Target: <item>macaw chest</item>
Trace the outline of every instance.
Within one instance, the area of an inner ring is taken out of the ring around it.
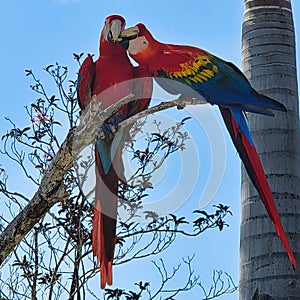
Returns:
[[[116,103],[123,98],[132,92],[133,88],[133,84],[132,80],[133,76],[133,68],[131,64],[123,61],[117,59],[103,59],[99,60],[96,64],[96,72],[94,84],[94,88],[93,93],[97,95],[97,100],[102,103],[104,108]]]

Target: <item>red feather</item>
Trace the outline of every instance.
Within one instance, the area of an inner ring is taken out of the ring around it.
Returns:
[[[118,112],[119,117],[121,121],[138,112],[148,107],[152,93],[152,79],[142,79],[137,82],[133,79],[143,77],[146,73],[140,68],[134,68],[130,61],[124,48],[118,44],[110,43],[104,36],[104,29],[101,34],[100,45],[100,58],[94,63],[91,56],[88,56],[83,63],[79,71],[78,96],[79,105],[81,109],[85,109],[91,101],[92,95],[96,95],[97,101],[102,102],[104,108],[116,103],[122,98],[131,93],[135,93],[135,98],[133,102],[122,106]],[[110,169],[105,173],[99,153],[96,146],[95,153],[96,175],[95,202],[92,235],[92,249],[98,266],[100,266],[101,288],[104,289],[107,284],[112,285],[112,269],[116,237],[116,226],[118,199],[118,189],[119,177],[123,174],[122,151],[124,144],[121,140],[114,156]],[[105,26],[114,20],[118,20],[125,23],[124,19],[119,16],[115,15],[107,18]],[[110,141],[106,141],[109,147]]]
[[[92,240],[92,245],[93,253],[97,261],[97,265],[100,266],[101,276],[101,288],[104,289],[106,284],[112,285],[112,267],[114,255],[116,226],[118,199],[117,201],[118,183],[119,178],[116,172],[116,169],[122,169],[121,153],[116,153],[113,164],[107,175],[104,173],[101,161],[99,156],[99,152],[95,150],[96,176],[95,202],[93,223]],[[122,151],[121,147],[119,147],[118,151]],[[121,170],[117,170],[118,173]]]
[[[78,102],[79,106],[82,110],[86,108],[90,103],[92,96],[92,92],[94,83],[95,71],[95,63],[94,63],[91,55],[88,55],[82,64],[79,70],[78,75],[77,92],[78,98]]]
[[[213,105],[219,105],[222,115],[235,146],[255,187],[256,187],[269,215],[295,269],[296,262],[283,229],[263,168],[256,150],[251,140],[251,135],[243,115],[243,110],[268,115],[273,115],[271,109],[282,111],[286,111],[284,105],[275,100],[260,94],[252,88],[244,74],[231,63],[224,61],[201,49],[189,46],[165,44],[155,40],[144,24],[137,24],[134,28],[128,29],[122,32],[125,38],[124,47],[128,47],[129,55],[141,66],[147,68],[152,75],[161,78],[167,78],[168,81],[156,80],[166,91],[206,100]],[[134,39],[127,40],[129,34],[133,34]],[[196,93],[200,94],[200,97]]]
[[[292,265],[295,270],[296,268],[296,262],[285,233],[274,201],[273,196],[271,191],[260,160],[258,154],[254,145],[250,143],[245,134],[238,129],[238,125],[233,116],[230,110],[226,108],[220,107],[221,114],[235,146],[238,152],[240,157],[243,162],[248,174],[258,192],[269,215],[274,225],[275,229],[283,244],[286,250]]]

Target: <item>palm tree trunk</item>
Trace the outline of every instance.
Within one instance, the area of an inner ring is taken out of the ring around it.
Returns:
[[[298,263],[298,269],[294,271],[289,261],[286,253],[278,237],[257,193],[243,169],[242,174],[242,209],[240,255],[240,299],[244,300],[253,299],[300,299],[300,168],[299,135],[299,104],[297,90],[294,25],[290,0],[244,0],[244,14],[242,40],[243,69],[246,75],[257,90],[283,103],[289,109],[287,113],[277,112],[274,118],[249,113],[249,125],[252,132],[254,141],[261,159],[285,230]],[[272,298],[260,298],[267,294]]]

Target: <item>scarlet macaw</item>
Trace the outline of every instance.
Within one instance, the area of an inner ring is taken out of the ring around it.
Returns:
[[[163,88],[172,93],[195,98],[204,99],[212,105],[217,104],[235,146],[244,164],[248,174],[257,190],[280,238],[286,250],[293,267],[296,268],[296,262],[290,247],[279,217],[272,194],[261,163],[255,147],[244,115],[245,111],[274,116],[272,109],[286,112],[286,108],[281,103],[259,93],[252,87],[244,75],[234,64],[225,61],[204,50],[195,47],[169,44],[165,44],[155,40],[144,24],[138,24],[134,27],[129,28],[122,32],[123,46],[128,49],[130,55],[140,66],[145,67]]]
[[[100,42],[100,56],[94,63],[91,55],[85,59],[78,73],[78,99],[79,105],[82,110],[86,109],[91,101],[92,95],[96,95],[97,101],[102,102],[104,109],[118,101],[132,92],[135,100],[121,107],[117,114],[106,123],[107,125],[114,117],[121,121],[148,107],[152,93],[152,80],[148,79],[135,80],[137,78],[146,77],[144,71],[141,67],[133,67],[124,48],[116,42],[125,26],[125,21],[123,17],[117,15],[113,15],[106,18],[104,27],[101,33]],[[92,236],[92,249],[101,273],[101,288],[104,289],[106,284],[112,285],[112,265],[114,256],[118,196],[118,188],[119,178],[123,176],[122,150],[124,145],[123,132],[118,131],[112,138],[112,134],[106,134],[105,138],[96,141],[95,150],[96,177],[95,200]]]

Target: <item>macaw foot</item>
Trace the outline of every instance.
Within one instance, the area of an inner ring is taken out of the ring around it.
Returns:
[[[192,97],[181,95],[180,95],[178,99],[179,104],[177,105],[177,109],[179,110],[184,109],[186,105],[186,101],[189,100],[193,99],[192,98]]]
[[[106,122],[101,125],[98,135],[99,139],[112,139],[118,130],[120,119],[118,115],[119,114],[115,114]]]
[[[106,139],[110,131],[109,126],[107,123],[103,123],[99,129],[98,132],[98,138],[102,140]]]
[[[110,121],[108,121],[111,127],[111,130],[114,135],[118,130],[120,121],[121,121],[120,117],[118,113],[114,114],[109,120]]]

